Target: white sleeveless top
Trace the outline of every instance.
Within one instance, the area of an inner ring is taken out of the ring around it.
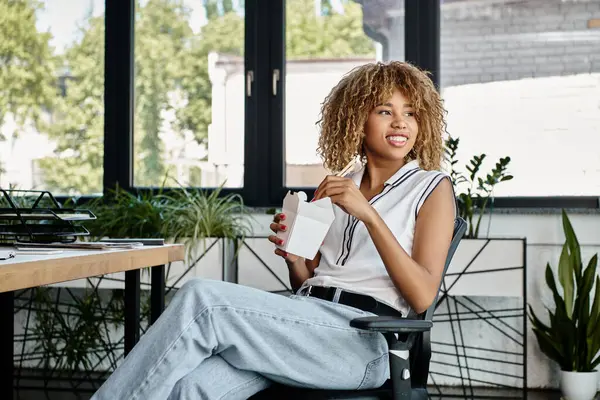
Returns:
[[[398,310],[405,316],[409,315],[410,307],[393,284],[364,224],[334,205],[335,219],[320,249],[321,257],[319,265],[314,272],[314,276],[305,281],[301,289],[309,285],[339,287],[346,290],[368,295]],[[448,174],[438,171],[426,171],[419,168],[418,162],[414,160],[406,164],[387,180],[381,193],[373,197],[370,202],[385,222],[404,250],[411,256],[417,215],[423,203],[439,183],[445,178],[449,178]],[[359,187],[365,170],[364,165],[358,172],[348,175]]]

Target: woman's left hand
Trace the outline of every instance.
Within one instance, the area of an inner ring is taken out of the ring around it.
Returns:
[[[332,203],[337,205],[347,213],[364,222],[372,218],[375,210],[356,186],[352,179],[330,175],[325,178],[317,188],[313,201],[327,197],[331,198]]]

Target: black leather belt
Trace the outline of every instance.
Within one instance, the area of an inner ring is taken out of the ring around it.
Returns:
[[[316,297],[325,300],[335,302],[346,305],[381,316],[387,316],[402,317],[401,312],[381,302],[370,296],[346,291],[345,290],[334,287],[314,286],[310,286],[302,288],[303,292],[299,291],[300,295],[311,297]],[[336,302],[336,292],[339,289],[339,297]]]

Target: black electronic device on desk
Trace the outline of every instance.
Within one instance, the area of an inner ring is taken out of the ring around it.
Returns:
[[[49,191],[4,189],[0,188],[0,241],[7,243],[21,242],[26,243],[73,243],[80,237],[89,236],[89,231],[82,225],[77,222],[97,219],[90,210],[67,208],[63,208]]]

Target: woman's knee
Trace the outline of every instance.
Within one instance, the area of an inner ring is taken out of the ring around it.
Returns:
[[[202,287],[206,285],[206,279],[202,278],[192,278],[188,280],[180,287],[179,291],[184,291],[182,292],[191,291],[198,291],[202,289]]]
[[[201,278],[192,278],[183,284],[181,288],[178,291],[180,296],[193,297],[195,301],[199,301],[208,305],[216,302],[220,303],[224,295],[226,289],[226,285],[230,285],[229,283],[225,282]]]
[[[202,400],[208,398],[203,395],[201,390],[199,384],[193,375],[187,375],[182,378],[176,383],[169,396],[167,400]]]
[[[205,293],[214,291],[219,285],[224,282],[202,278],[191,278],[184,283],[178,291],[197,293]]]

